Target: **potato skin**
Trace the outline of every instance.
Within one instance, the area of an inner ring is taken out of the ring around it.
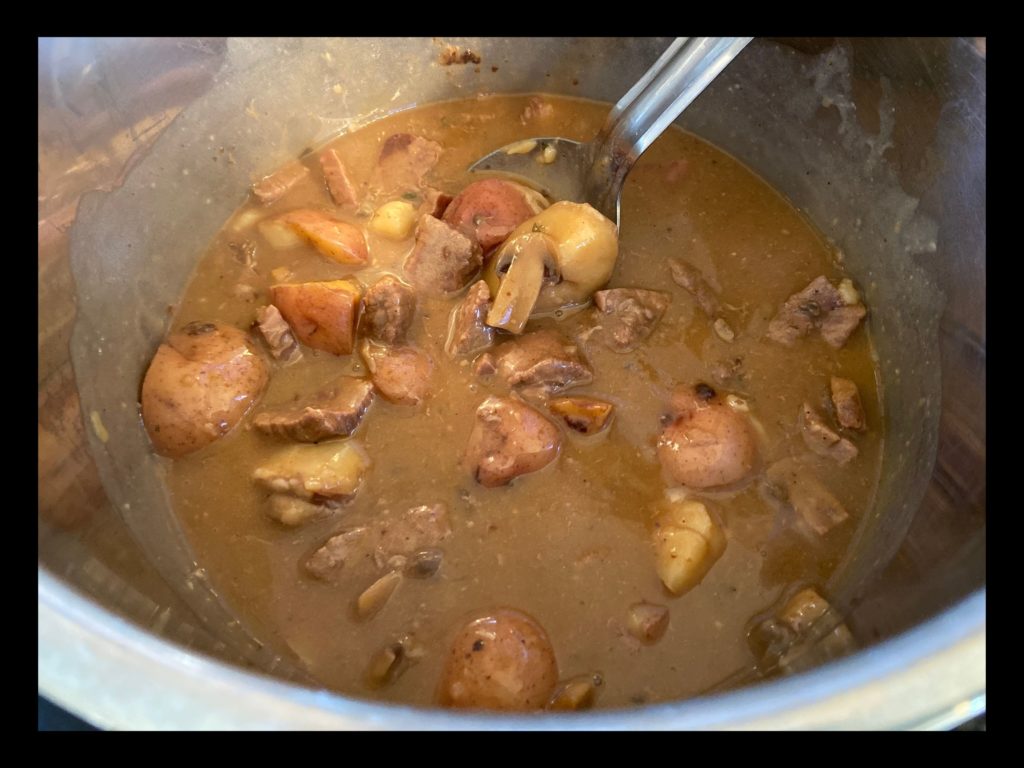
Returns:
[[[260,397],[269,378],[267,365],[245,333],[234,327],[211,323],[191,323],[180,331],[169,335],[165,343],[161,344],[149,366],[143,382],[141,400],[143,422],[156,453],[176,459],[198,450],[229,432]]]
[[[720,401],[700,402],[688,388],[680,388],[673,394],[672,405],[678,417],[665,428],[658,442],[657,451],[661,464],[674,482],[693,488],[702,489],[732,484],[748,477],[757,461],[758,453],[756,439],[748,418]]]
[[[469,184],[454,198],[445,210],[442,220],[480,246],[485,253],[500,243],[520,224],[540,212],[544,200],[539,195],[523,185],[500,179],[486,179]]]
[[[280,221],[289,226],[301,237],[310,243],[322,254],[341,264],[363,266],[369,262],[369,255],[364,235],[360,228],[339,220],[323,212],[309,209],[301,209],[280,216]]]
[[[441,704],[449,707],[519,711],[540,709],[548,702],[558,682],[558,668],[553,648],[545,631],[537,621],[525,613],[510,608],[500,608],[471,620],[460,629],[451,646],[441,680],[439,698]]]
[[[486,487],[495,487],[508,484],[518,476],[538,471],[557,459],[561,446],[561,436],[557,427],[538,411],[525,403],[511,398],[490,396],[478,407],[463,462],[480,484]]]
[[[355,344],[357,312],[361,297],[361,291],[355,283],[344,280],[273,285],[270,289],[271,302],[277,307],[299,341],[308,346],[338,355],[346,355],[352,352]]]

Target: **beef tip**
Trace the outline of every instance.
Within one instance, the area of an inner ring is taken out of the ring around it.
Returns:
[[[486,282],[481,279],[471,287],[463,300],[452,312],[449,333],[445,349],[449,356],[454,357],[473,354],[492,345],[494,340],[495,330],[486,324],[486,317],[492,304],[490,290]]]
[[[364,526],[350,529],[332,537],[313,554],[306,562],[305,566],[308,573],[321,580],[326,580],[338,569],[348,563],[372,556],[372,548],[366,546],[366,540],[369,536],[369,528]]]
[[[442,218],[448,206],[454,200],[453,196],[434,188],[429,188],[424,192],[423,201],[419,210],[420,214],[429,215],[439,219]]]
[[[275,202],[302,180],[309,173],[308,168],[298,162],[294,162],[265,177],[253,185],[252,190],[253,195],[265,206]]]
[[[433,216],[425,215],[420,218],[416,231],[414,246],[405,263],[405,269],[413,285],[435,295],[445,295],[459,290],[469,283],[482,267],[482,254],[480,248],[462,234]]]
[[[807,287],[790,297],[769,324],[767,335],[771,339],[786,346],[790,346],[820,324],[822,318],[826,316],[834,309],[843,304],[842,297],[833,285],[822,275],[812,281]]]
[[[664,292],[641,289],[612,289],[595,292],[593,297],[598,310],[602,313],[601,320],[603,324],[605,342],[613,351],[624,353],[634,349],[649,336],[663,315],[670,301],[670,296]]]
[[[836,349],[841,348],[856,329],[866,315],[866,308],[861,304],[852,305],[839,307],[831,312],[824,320],[821,325],[821,336],[831,346]]]
[[[357,204],[356,194],[353,186],[348,178],[346,170],[340,158],[334,149],[327,149],[321,154],[319,159],[324,178],[329,192],[335,204],[340,206]]]
[[[499,345],[494,352],[494,364],[497,372],[511,387],[520,387],[539,393],[556,393],[575,386],[585,386],[593,381],[593,372],[579,354],[578,348],[560,333],[550,330],[539,330]]]
[[[721,313],[721,306],[716,294],[698,269],[683,261],[672,259],[670,265],[673,280],[692,295],[701,309],[713,322],[713,329],[718,337],[727,342],[732,342],[735,338],[735,332]]]
[[[769,324],[767,337],[786,346],[790,346],[814,329],[820,329],[822,336],[829,345],[838,348],[844,344],[866,314],[866,309],[858,302],[847,304],[842,294],[823,276],[818,276],[806,288],[790,297]]]
[[[537,96],[533,96],[529,100],[526,106],[520,116],[520,120],[524,125],[533,120],[542,120],[549,119],[554,113],[554,108],[551,103]]]
[[[766,472],[766,484],[765,489],[773,500],[786,504],[793,509],[801,523],[820,537],[849,518],[849,515],[840,501],[808,470],[792,459],[784,459],[770,466]]]
[[[324,518],[332,514],[340,505],[333,500],[318,503],[304,500],[291,495],[277,493],[270,497],[266,510],[268,516],[286,526],[293,527],[298,526],[310,521]]]
[[[858,455],[858,449],[852,442],[838,434],[827,425],[822,418],[806,401],[802,406],[798,418],[798,423],[805,442],[810,449],[818,454],[832,459],[841,465],[845,465]]]
[[[269,305],[261,308],[257,311],[256,320],[258,328],[266,342],[274,358],[290,364],[302,360],[302,353],[298,343],[291,331],[291,329],[275,305]]]
[[[699,270],[688,263],[677,259],[671,259],[669,263],[673,281],[692,295],[700,307],[711,320],[721,316],[721,307],[715,291],[711,288]]]
[[[422,186],[424,177],[437,163],[443,150],[442,146],[436,142],[407,133],[399,133],[391,136],[383,143],[371,183],[371,188],[385,195],[392,193],[400,194],[416,190]]]
[[[479,406],[463,464],[484,487],[504,486],[518,476],[540,470],[557,458],[561,442],[559,430],[538,411],[520,401],[509,398],[490,396]]]
[[[344,376],[330,387],[314,395],[309,402],[295,407],[263,411],[254,418],[253,424],[255,428],[265,433],[302,442],[316,442],[333,437],[347,437],[355,431],[373,400],[373,385],[369,380]]]
[[[370,526],[375,538],[375,547],[378,564],[381,565],[395,555],[409,555],[417,551],[436,547],[451,535],[451,527],[446,505],[439,504],[417,506],[395,516],[386,510]]]
[[[490,352],[485,352],[476,359],[473,366],[474,374],[478,377],[484,378],[492,376],[497,372],[497,367],[493,356]]]
[[[364,295],[360,323],[360,330],[364,336],[384,344],[404,344],[406,334],[412,322],[416,307],[416,298],[413,290],[391,275],[383,277],[371,286]]]
[[[451,535],[451,527],[446,507],[442,503],[416,507],[394,515],[386,510],[371,524],[346,530],[328,539],[306,562],[306,571],[318,579],[327,580],[343,566],[350,566],[364,560],[372,561],[377,568],[385,568],[396,557],[405,557],[417,551],[436,547]]]
[[[847,429],[865,430],[865,419],[862,405],[858,389],[854,382],[848,379],[837,377],[831,377],[830,382],[831,397],[839,424]]]
[[[402,405],[417,405],[429,395],[433,370],[433,362],[426,353],[411,347],[381,346],[364,341],[360,351],[370,373],[374,385],[383,397],[391,402]]]

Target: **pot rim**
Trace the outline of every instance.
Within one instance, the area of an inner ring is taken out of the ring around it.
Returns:
[[[167,641],[111,612],[38,567],[38,689],[42,695],[97,726],[110,729],[307,729],[544,730],[753,729],[941,729],[953,727],[986,710],[986,589],[979,589],[934,617],[905,632],[839,660],[794,676],[713,695],[641,707],[574,714],[497,715],[420,708],[354,699],[326,690],[316,690],[245,670]]]

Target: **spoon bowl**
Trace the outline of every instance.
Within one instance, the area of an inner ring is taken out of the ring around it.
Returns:
[[[648,147],[739,53],[753,38],[713,37],[676,38],[654,64],[612,109],[602,129],[592,142],[579,142],[560,137],[540,137],[516,142],[497,149],[471,165],[470,172],[501,173],[536,188],[551,199],[588,203],[618,226],[621,190],[627,175],[636,161]]]

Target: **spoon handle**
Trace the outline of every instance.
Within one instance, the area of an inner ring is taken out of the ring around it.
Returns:
[[[600,203],[598,209],[616,220],[619,196],[624,179],[632,166],[644,151],[750,41],[750,37],[695,37],[676,39],[649,70],[615,105],[594,142],[593,162],[587,183],[588,199]]]

